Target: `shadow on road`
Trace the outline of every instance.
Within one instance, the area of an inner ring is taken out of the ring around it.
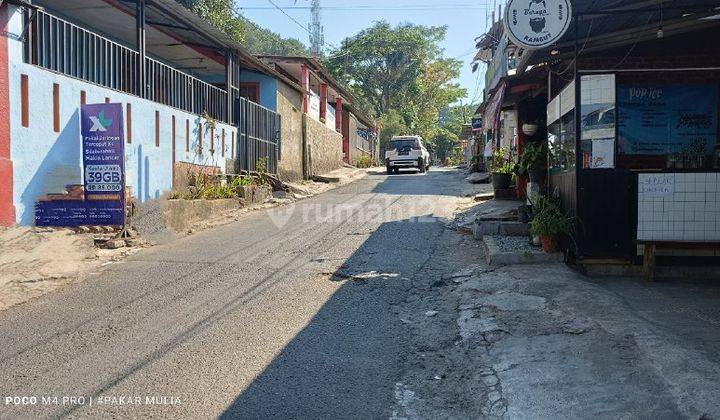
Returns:
[[[226,419],[249,418],[375,418],[392,416],[395,384],[401,373],[403,356],[406,351],[407,333],[392,307],[401,302],[413,278],[420,270],[434,250],[437,237],[443,228],[441,223],[425,217],[425,222],[407,220],[385,223],[367,238],[361,247],[332,274],[319,277],[317,282],[340,281],[344,283],[307,325],[283,350],[219,418]]]

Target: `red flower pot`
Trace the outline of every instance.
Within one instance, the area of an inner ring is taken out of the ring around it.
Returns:
[[[544,235],[540,237],[543,251],[547,253],[554,253],[559,251],[559,238],[556,236],[550,236]]]

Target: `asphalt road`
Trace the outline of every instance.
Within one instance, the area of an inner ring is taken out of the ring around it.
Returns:
[[[162,417],[185,418],[389,418],[395,400],[394,389],[407,351],[407,333],[393,308],[403,299],[415,277],[421,276],[445,229],[444,222],[467,187],[457,171],[434,170],[427,174],[371,175],[352,184],[281,209],[251,213],[238,222],[147,250],[88,280],[0,314],[0,418],[70,417],[75,418]],[[26,397],[19,406],[7,403],[7,397]]]

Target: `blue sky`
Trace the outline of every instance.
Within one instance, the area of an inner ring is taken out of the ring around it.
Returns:
[[[488,13],[496,0],[356,0],[352,2],[340,0],[321,0],[321,6],[331,8],[321,11],[326,43],[338,46],[342,39],[355,34],[378,20],[386,20],[394,24],[405,22],[427,25],[448,25],[448,31],[445,43],[445,56],[458,58],[464,62],[460,83],[468,90],[467,103],[475,95],[481,99],[483,79],[478,79],[478,74],[471,71],[470,62],[474,54],[474,38],[485,32]],[[236,5],[247,18],[286,37],[294,37],[308,44],[308,33],[297,24],[274,7],[269,0],[236,0]],[[306,9],[289,9],[293,7],[310,7],[310,0],[272,0],[276,4],[283,9],[296,20],[306,26],[311,21],[311,12]],[[331,9],[335,7],[345,8],[353,6],[353,10]]]

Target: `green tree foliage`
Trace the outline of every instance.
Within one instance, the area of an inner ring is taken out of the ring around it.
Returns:
[[[445,39],[446,27],[432,27],[410,24],[405,24],[394,27],[384,20],[352,37],[345,39],[338,50],[332,52],[327,61],[327,65],[334,74],[351,88],[360,108],[371,116],[377,117],[381,130],[381,141],[385,142],[391,135],[415,134],[423,136],[433,148],[436,135],[440,132],[439,112],[466,95],[466,91],[453,81],[459,76],[462,63],[458,60],[443,58],[440,43]]]
[[[437,155],[441,160],[452,155],[455,148],[459,143],[459,138],[464,124],[469,124],[477,108],[475,103],[470,105],[457,105],[448,107],[444,112],[441,112],[441,117],[439,121],[439,127],[436,133],[435,138],[436,149]]]
[[[236,16],[234,12],[234,0],[177,0],[187,8],[193,11],[201,17],[236,40],[240,42],[244,40],[243,36],[242,23]]]
[[[386,141],[394,135],[410,135],[411,131],[407,124],[405,119],[398,110],[391,109],[379,117],[377,121],[380,131],[380,138],[384,141]]]
[[[251,53],[261,55],[309,55],[309,50],[303,43],[296,39],[290,38],[286,39],[275,33],[258,25],[236,13],[234,0],[177,0],[183,5],[237,41],[242,43]]]
[[[310,50],[299,40],[292,38],[283,38],[278,34],[262,27],[247,19],[241,17],[245,40],[244,45],[252,54],[263,55],[285,55],[310,56]]]

